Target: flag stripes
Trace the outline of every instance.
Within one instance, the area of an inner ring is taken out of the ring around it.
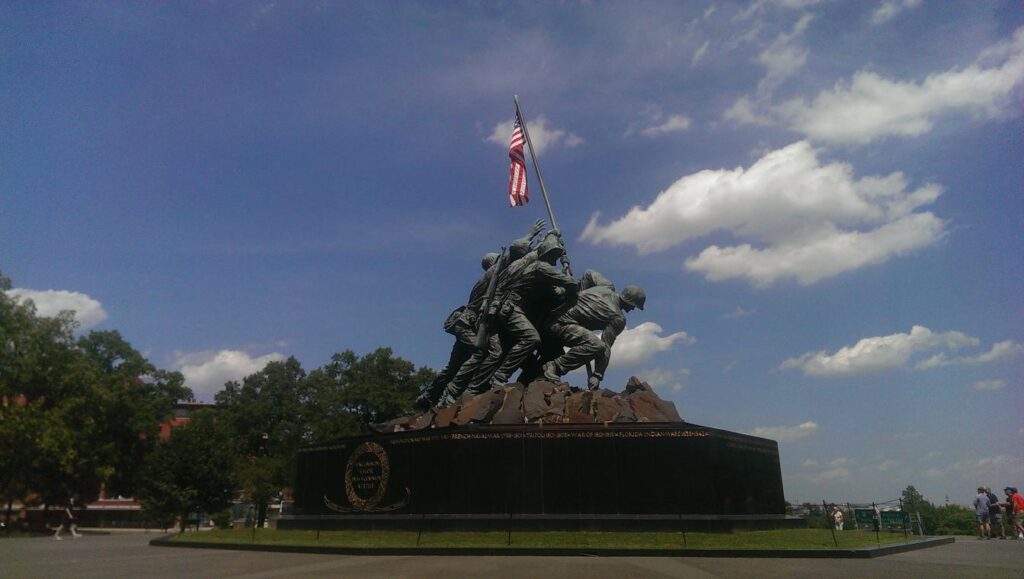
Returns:
[[[518,114],[517,115],[513,129],[509,151],[510,163],[509,192],[509,202],[511,207],[526,205],[529,200],[529,195],[527,183],[527,173],[524,154],[524,146],[525,140]]]

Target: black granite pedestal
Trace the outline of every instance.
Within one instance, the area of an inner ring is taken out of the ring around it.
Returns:
[[[279,528],[469,530],[503,529],[696,530],[730,530],[798,526],[802,521],[786,517],[777,442],[698,425],[674,423],[472,425],[352,437],[300,450],[293,510],[279,521]]]

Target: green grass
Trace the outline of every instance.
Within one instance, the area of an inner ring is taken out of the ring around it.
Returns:
[[[511,532],[511,546],[506,532],[424,532],[419,537],[419,547],[478,548],[575,548],[720,549],[835,549],[831,532],[825,529],[789,529],[728,533],[686,533],[684,542],[683,533],[648,532]],[[219,530],[189,533],[174,537],[173,541],[250,544],[377,548],[386,547],[417,547],[417,531],[321,531],[318,542],[316,531],[260,529],[254,535],[250,530]],[[844,531],[835,534],[841,549],[876,546],[875,533],[868,531]],[[898,543],[905,541],[903,533],[881,533],[880,544]]]

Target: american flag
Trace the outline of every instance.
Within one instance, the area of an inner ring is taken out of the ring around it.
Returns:
[[[525,160],[524,153],[524,137],[518,113],[513,129],[509,151],[510,163],[509,192],[509,202],[511,207],[525,205],[529,201]]]

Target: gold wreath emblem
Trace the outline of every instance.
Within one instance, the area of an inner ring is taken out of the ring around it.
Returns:
[[[325,505],[330,509],[340,513],[371,512],[390,512],[401,509],[407,505],[411,497],[410,490],[406,488],[405,497],[397,503],[381,507],[377,507],[387,491],[390,472],[390,464],[387,453],[380,444],[373,442],[365,442],[356,448],[349,457],[345,470],[345,493],[351,508],[340,505],[330,500],[326,495],[323,497]],[[367,498],[360,497],[356,492],[353,476],[356,464],[360,458],[368,454],[375,456],[380,467],[380,472],[374,494]]]
[[[365,442],[356,448],[350,456],[346,465],[345,476],[345,493],[354,510],[367,511],[374,509],[386,493],[390,469],[389,459],[385,450],[382,446],[374,442]],[[373,455],[377,460],[380,467],[380,474],[374,494],[368,498],[362,498],[356,493],[353,481],[353,472],[358,459],[368,454]]]

